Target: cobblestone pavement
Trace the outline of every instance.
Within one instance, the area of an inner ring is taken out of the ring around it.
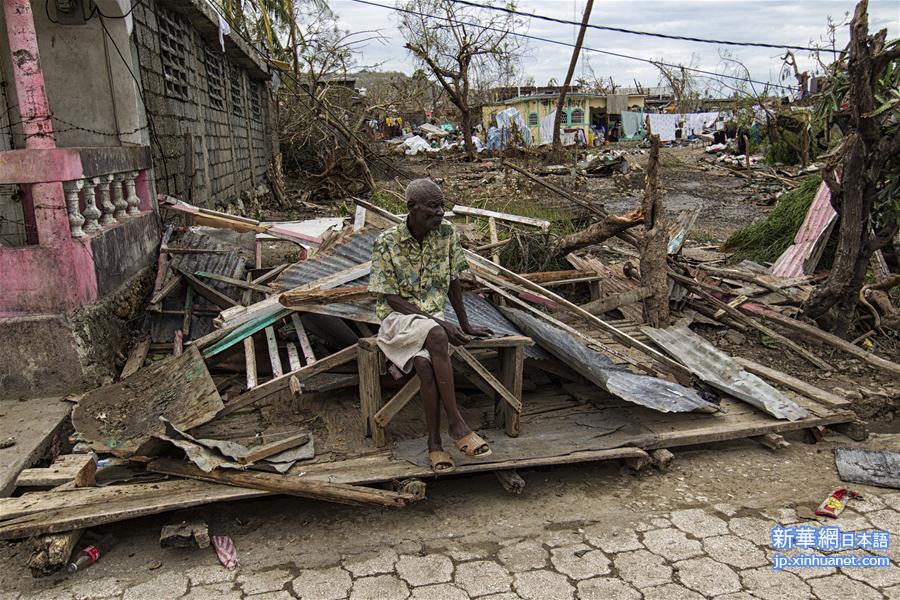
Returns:
[[[832,524],[848,530],[879,529],[891,532],[891,567],[872,569],[801,568],[773,571],[770,531],[774,525],[818,524],[810,510],[837,485],[832,472],[788,487],[757,469],[783,456],[787,473],[796,472],[803,460],[812,472],[831,456],[818,447],[793,447],[780,456],[749,445],[739,450],[752,455],[749,461],[729,450],[719,457],[698,453],[678,459],[684,464],[665,473],[634,474],[610,465],[523,473],[530,486],[521,498],[504,495],[490,475],[433,483],[430,500],[403,511],[363,510],[278,500],[229,504],[210,520],[231,527],[243,567],[232,573],[219,566],[211,550],[161,550],[155,542],[161,519],[140,520],[108,557],[72,579],[31,580],[21,567],[27,552],[23,544],[4,547],[0,599],[62,598],[183,599],[450,600],[545,600],[686,599],[715,598],[724,600],[819,598],[825,600],[900,598],[900,492],[861,487],[865,494]],[[729,464],[715,494],[732,498],[695,496],[697,481],[713,481],[707,469]],[[641,505],[672,505],[671,495],[682,501],[682,508],[648,509]],[[654,488],[668,499],[643,497]]]

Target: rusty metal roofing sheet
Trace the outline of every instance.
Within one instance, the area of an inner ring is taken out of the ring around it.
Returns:
[[[777,418],[793,421],[809,416],[808,411],[756,376],[746,371],[728,355],[720,351],[700,336],[685,327],[672,327],[665,329],[657,329],[650,327],[643,327],[644,333],[671,356],[683,364],[706,383],[755,407]]]
[[[307,260],[298,262],[286,269],[271,285],[277,289],[291,289],[305,284],[371,260],[372,249],[375,240],[381,231],[377,229],[365,228],[355,233],[323,253],[318,253]],[[360,278],[344,286],[361,285],[367,282],[367,278]]]
[[[192,274],[199,271],[204,271],[238,279],[244,279],[246,261],[231,245],[222,243],[208,235],[190,230],[175,232],[168,243],[169,247],[178,248],[216,250],[228,250],[224,253],[193,253],[173,254],[170,261],[169,277],[177,268]],[[167,343],[172,341],[177,330],[182,329],[184,317],[177,315],[151,313],[150,330],[151,340],[156,343]],[[214,328],[212,317],[192,315],[189,334],[185,340],[193,340],[211,332]],[[186,290],[185,284],[181,284],[162,302],[163,310],[183,310]],[[241,298],[242,290],[233,285],[224,282],[200,278],[204,283],[231,298],[237,300]],[[211,304],[201,297],[195,295],[195,304],[204,305]]]
[[[784,277],[796,277],[813,273],[820,259],[830,233],[836,221],[837,214],[831,204],[831,194],[827,184],[823,181],[819,187],[807,213],[803,223],[794,238],[794,243],[777,259],[772,268],[772,273]]]
[[[572,335],[525,312],[510,308],[502,308],[502,313],[546,350],[597,385],[624,400],[663,412],[688,412],[698,410],[708,412],[716,411],[717,407],[701,398],[694,390],[659,378],[634,373],[621,366],[616,365],[604,355],[586,346]]]
[[[894,451],[872,450],[861,448],[837,447],[834,451],[835,463],[841,480],[869,485],[900,489],[900,452]]]

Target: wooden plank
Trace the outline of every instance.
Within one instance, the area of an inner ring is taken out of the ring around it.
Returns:
[[[355,211],[354,215],[353,230],[358,231],[365,226],[366,216],[366,210],[364,207],[357,205]]]
[[[273,296],[247,307],[237,306],[223,311],[215,322],[220,328],[229,328],[253,319],[262,314],[269,313],[283,308],[279,301],[279,296]],[[333,274],[294,288],[294,290],[325,289],[334,288],[369,274],[371,270],[371,261],[353,266]]]
[[[281,360],[279,353],[277,341],[275,335],[274,327],[268,325],[265,330],[268,352],[273,374],[275,378],[282,376],[284,373]]]
[[[314,364],[305,366],[298,370],[289,372],[257,386],[232,400],[218,415],[224,416],[251,405],[259,400],[289,387],[290,377],[295,376],[301,383],[314,375],[325,372],[337,366],[355,360],[357,353],[358,347],[356,344],[319,360]]]
[[[125,498],[121,501],[85,505],[45,511],[3,521],[0,525],[0,539],[17,539],[45,533],[55,533],[84,528],[150,515],[222,501],[259,497],[267,494],[263,491],[239,488],[225,485],[213,485],[195,481],[210,487],[195,487],[186,491],[169,494],[158,494],[148,495],[144,492],[141,496],[134,498]],[[58,496],[64,494],[54,492]]]
[[[510,335],[496,338],[476,338],[471,340],[465,344],[465,348],[469,350],[490,349],[495,349],[515,347],[534,346],[534,341],[530,337],[518,335]]]
[[[232,307],[238,306],[238,302],[215,289],[207,285],[195,277],[179,269],[180,274],[197,293],[219,307],[225,309]]]
[[[455,355],[465,362],[470,367],[507,403],[512,407],[515,412],[521,413],[522,409],[522,402],[487,370],[466,348],[459,347],[455,347]]]
[[[639,302],[646,298],[652,296],[652,290],[645,287],[641,287],[625,292],[606,295],[582,305],[581,308],[593,314],[601,315],[612,310],[619,308],[624,305]]]
[[[210,421],[224,406],[214,383],[198,350],[192,346],[182,355],[154,363],[125,380],[89,391],[79,401],[72,412],[72,420],[76,433],[99,452],[108,452],[121,457],[129,457],[165,428],[158,418],[163,415],[181,430],[187,430]]]
[[[222,483],[243,488],[256,489],[348,505],[359,506],[378,506],[390,508],[401,508],[414,499],[413,495],[384,490],[351,485],[331,483],[271,473],[235,471],[224,469],[217,469],[207,473],[191,464],[164,458],[154,460],[146,466],[149,471],[217,483]]]
[[[287,352],[290,370],[293,371],[300,369],[303,366],[300,360],[299,355],[296,344],[292,342],[286,342],[285,346]]]
[[[509,392],[519,400],[521,407],[522,398],[524,351],[522,346],[504,348],[499,351],[500,364],[499,371],[499,381]],[[520,431],[520,418],[521,408],[517,411],[512,409],[507,403],[500,402],[497,398],[495,405],[495,422],[497,427],[503,427],[507,434],[512,437],[518,436]]]
[[[456,204],[452,209],[454,214],[458,215],[483,217],[532,226],[545,231],[549,230],[551,223],[547,220],[512,214]],[[492,239],[492,243],[497,241]]]
[[[173,355],[176,357],[183,355],[183,343],[184,333],[181,329],[175,331],[173,343]]]
[[[186,291],[183,315],[182,328],[183,336],[186,337],[189,335],[193,313],[194,299],[194,288],[189,285]]]
[[[310,365],[316,362],[316,358],[299,314],[295,312],[291,314],[291,319],[294,326],[306,365]]]
[[[257,318],[253,320],[245,322],[229,331],[222,338],[203,350],[203,354],[205,358],[210,358],[226,350],[235,344],[250,336],[268,327],[274,323],[286,317],[290,313],[286,308],[278,311],[261,315]]]
[[[204,271],[198,271],[193,274],[197,277],[219,281],[233,285],[242,289],[248,289],[268,294],[272,294],[276,292],[273,288],[238,279]]]
[[[162,286],[151,298],[149,304],[154,305],[161,303],[163,299],[171,293],[177,286],[181,284],[183,280],[180,275],[176,274],[167,281]]]
[[[290,263],[286,263],[271,269],[267,272],[259,277],[249,282],[255,285],[262,285],[267,282],[275,278],[291,265]]]
[[[119,378],[123,379],[133,374],[141,368],[150,350],[151,339],[148,337],[139,341],[132,349]]]
[[[46,468],[32,468],[21,471],[16,481],[16,487],[54,487],[72,482],[74,487],[95,487],[96,462],[93,454],[68,454],[58,456],[51,466]]]
[[[247,385],[248,390],[255,388],[258,384],[256,357],[253,336],[251,335],[243,340],[245,354]]]
[[[238,461],[244,464],[250,464],[269,457],[289,449],[306,444],[309,440],[309,435],[306,431],[290,435],[280,440],[262,444],[253,448],[251,452]]]
[[[815,400],[830,406],[845,408],[851,406],[851,402],[832,393],[821,389],[795,377],[745,358],[734,356],[734,360],[749,372],[767,379],[772,382],[786,387]]]
[[[758,315],[765,319],[793,330],[809,337],[819,342],[823,342],[867,362],[872,365],[895,375],[900,375],[900,364],[887,360],[850,343],[839,337],[813,326],[785,316],[759,305],[751,303],[746,303],[741,306],[741,310]]]
[[[420,390],[421,386],[421,381],[418,376],[414,374],[410,380],[374,415],[373,419],[376,425],[383,428],[393,419]]]
[[[380,350],[373,344],[366,343],[359,345],[358,359],[359,387],[362,423],[364,435],[372,438],[373,444],[377,447],[385,446],[385,431],[373,419],[382,407],[382,392],[380,380],[381,367],[383,356]]]

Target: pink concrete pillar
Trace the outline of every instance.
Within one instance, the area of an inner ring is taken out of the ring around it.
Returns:
[[[38,43],[33,16],[29,0],[4,0],[4,14],[9,42],[18,107],[23,126],[27,149],[55,148],[56,146],[39,54]]]
[[[31,183],[27,196],[33,209],[33,218],[36,237],[30,236],[28,241],[40,245],[18,249],[0,249],[0,276],[9,287],[10,295],[0,305],[4,312],[17,313],[67,311],[97,299],[97,285],[90,244],[74,241],[71,236],[62,181]],[[46,155],[45,151],[56,148],[30,0],[2,0],[19,113],[25,136],[26,153],[32,150],[38,158]],[[49,170],[63,170],[64,156],[52,152],[50,158],[55,164],[43,166]]]

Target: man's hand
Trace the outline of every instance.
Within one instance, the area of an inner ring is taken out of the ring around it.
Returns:
[[[493,333],[490,329],[482,327],[473,326],[467,323],[462,329],[463,332],[468,335],[474,337],[490,337]]]
[[[447,334],[449,342],[454,345],[461,346],[472,339],[464,333],[460,328],[446,321],[441,321],[439,322]]]

